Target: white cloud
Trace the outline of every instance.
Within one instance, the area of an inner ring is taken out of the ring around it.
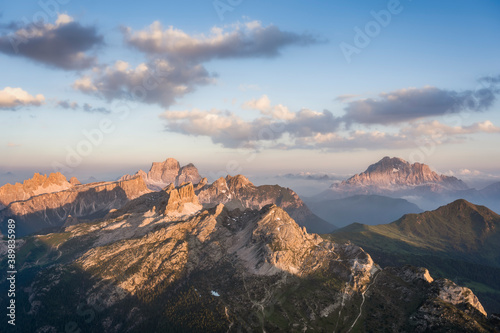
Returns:
[[[296,114],[290,111],[287,107],[280,104],[279,105],[271,106],[271,102],[267,95],[264,95],[259,98],[251,100],[243,103],[242,108],[245,109],[256,110],[260,111],[264,115],[270,115],[273,119],[277,119],[290,120],[295,118]]]
[[[21,106],[29,106],[27,105],[39,106],[43,104],[45,100],[45,98],[42,94],[38,94],[34,96],[31,95],[27,92],[20,88],[5,87],[3,90],[0,90],[0,109],[12,109]]]

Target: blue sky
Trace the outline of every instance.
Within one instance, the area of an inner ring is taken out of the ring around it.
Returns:
[[[63,171],[67,176],[113,178],[148,166],[152,162],[175,156],[183,165],[193,161],[205,174],[216,176],[224,174],[271,175],[302,172],[355,173],[386,155],[427,163],[439,171],[466,177],[487,177],[500,174],[500,122],[498,97],[500,86],[500,3],[493,1],[359,1],[355,3],[340,1],[146,1],[140,2],[47,0],[5,3],[0,12],[0,61],[2,68],[0,79],[0,176],[12,172],[19,179],[36,172]],[[356,52],[345,56],[346,45]]]

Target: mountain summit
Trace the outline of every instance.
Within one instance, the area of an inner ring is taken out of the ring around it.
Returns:
[[[65,176],[58,172],[56,173],[52,173],[48,176],[37,173],[34,174],[33,178],[25,180],[23,183],[9,184],[0,187],[0,210],[3,206],[5,207],[12,202],[28,199],[33,196],[48,193],[56,192],[68,189],[76,185],[80,185],[80,183],[74,176],[68,182]]]
[[[438,185],[447,189],[454,190],[464,190],[468,188],[466,184],[457,178],[438,174],[430,169],[428,165],[416,162],[412,164],[400,158],[396,157],[391,158],[386,156],[376,163],[371,165],[362,173],[353,176],[337,185],[332,185],[332,188],[338,187],[341,188],[347,186],[368,186],[391,187],[398,186],[409,187],[425,185]]]
[[[182,167],[176,159],[172,158],[168,158],[163,162],[153,162],[148,174],[142,170],[140,170],[134,175],[125,175],[119,179],[122,180],[128,180],[138,175],[142,177],[147,185],[149,189],[158,191],[171,184],[178,186],[185,182],[189,182],[196,184],[200,182],[201,178],[196,167],[190,163]]]

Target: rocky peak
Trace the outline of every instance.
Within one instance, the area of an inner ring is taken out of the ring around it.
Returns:
[[[202,179],[198,172],[197,168],[191,163],[185,166],[181,167],[178,161],[173,158],[168,158],[163,162],[153,162],[148,174],[142,170],[140,170],[133,176],[129,175],[125,175],[119,179],[124,180],[129,179],[135,176],[141,176],[146,183],[149,189],[159,191],[169,184],[173,184],[177,186],[185,182],[190,182],[194,184],[199,183]]]
[[[202,208],[194,191],[193,183],[184,183],[180,186],[176,187],[171,183],[164,191],[167,195],[164,201],[163,201],[159,210],[161,214],[172,216],[185,215],[189,215],[198,211]]]
[[[197,168],[191,163],[187,165],[182,167],[178,172],[178,174],[175,181],[176,185],[183,184],[181,183],[188,182],[192,182],[190,183],[196,184],[200,182],[202,178],[201,177],[198,172]]]
[[[35,173],[33,177],[24,181],[23,183],[9,184],[0,187],[0,206],[2,205],[7,206],[9,203],[22,200],[26,200],[33,196],[48,193],[56,192],[68,189],[72,187],[73,183],[67,181],[66,177],[59,172],[52,173],[48,176]]]
[[[242,175],[237,175],[233,177],[229,175],[227,176],[226,176],[225,180],[229,188],[234,191],[243,188],[247,186],[251,186],[253,187],[254,185],[249,179]]]
[[[82,185],[80,181],[75,177],[71,177],[69,181],[71,185],[75,186],[76,185]]]
[[[400,158],[394,157],[395,158],[385,157],[376,163],[371,165],[362,173],[355,175],[339,184],[332,185],[332,188],[339,188],[353,186],[377,186],[381,187],[396,186],[417,186],[433,184],[439,185],[450,189],[461,190],[469,188],[462,181],[454,177],[439,175],[430,169],[428,165],[416,162],[412,164]]]
[[[285,188],[278,185],[273,186],[269,185],[255,186],[249,179],[242,175],[232,176],[229,175],[224,178],[222,176],[211,184],[196,189],[200,202],[207,207],[212,207],[220,203],[225,204],[228,209],[260,209],[265,206],[271,204],[275,204],[283,209],[301,226],[306,226],[310,232],[326,233],[334,230],[335,226],[332,225],[313,214],[295,192],[288,188]]]
[[[180,165],[178,161],[172,158],[167,158],[167,160],[163,162],[153,162],[151,167],[148,173],[148,179],[153,181],[167,183],[167,184],[174,183],[180,169]]]

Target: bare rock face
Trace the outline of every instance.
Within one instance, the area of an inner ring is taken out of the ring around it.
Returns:
[[[459,190],[463,190],[468,188],[462,181],[456,178],[438,174],[430,169],[428,165],[417,163],[412,164],[400,158],[394,157],[395,158],[385,157],[376,163],[369,166],[365,172],[355,175],[341,183],[337,187],[350,186],[379,186],[383,187],[398,186],[417,186],[429,184],[438,184],[448,189]]]
[[[168,196],[165,201],[166,201],[163,207],[162,205],[159,210],[162,214],[171,216],[188,215],[192,214],[202,209],[194,190],[192,183],[184,183],[177,188],[171,183],[165,190],[165,192]]]
[[[437,292],[438,298],[448,303],[457,305],[464,304],[469,305],[473,308],[481,313],[485,316],[487,316],[486,312],[476,296],[470,289],[466,287],[462,287],[457,285],[451,281],[446,279],[443,279],[436,281]]]
[[[294,191],[288,188],[284,188],[278,185],[268,185],[256,186],[245,177],[241,175],[233,176],[228,176],[225,178],[219,178],[211,184],[201,187],[197,187],[197,193],[200,203],[207,207],[212,207],[218,204],[222,203],[229,209],[260,209],[265,206],[271,204],[275,204],[283,209],[301,226],[305,226],[309,232],[324,233],[333,231],[336,227],[323,220],[312,213],[309,209]]]
[[[5,231],[7,219],[13,217],[16,221],[16,234],[21,236],[47,228],[54,227],[59,227],[64,224],[70,215],[74,218],[96,218],[100,216],[104,216],[109,210],[118,208],[122,206],[127,202],[144,194],[150,192],[141,177],[136,177],[128,180],[113,182],[103,182],[71,187],[71,188],[57,192],[47,193],[34,196],[26,200],[13,202],[0,212],[0,228]]]
[[[178,172],[178,174],[175,180],[175,184],[177,185],[181,184],[185,182],[190,182],[194,184],[198,184],[201,180],[202,179],[199,174],[197,169],[191,162],[187,165],[182,167]]]
[[[172,158],[168,158],[165,162],[153,162],[153,163],[148,174],[148,179],[155,182],[162,183],[171,184],[169,183],[174,183],[180,169],[180,166],[178,161]]]
[[[189,182],[196,184],[200,182],[202,178],[200,176],[196,167],[191,163],[181,168],[179,162],[173,158],[169,158],[163,162],[153,162],[148,174],[142,170],[139,170],[134,176],[128,175],[123,176],[120,180],[125,180],[137,176],[141,176],[151,190],[159,191],[170,184],[177,186],[185,182]]]
[[[33,178],[25,180],[23,183],[17,183],[13,185],[9,184],[0,187],[0,205],[6,206],[12,202],[23,200],[26,200],[33,196],[48,193],[56,192],[69,189],[79,181],[73,176],[72,181],[68,182],[65,176],[58,172],[56,173],[52,173],[48,176],[37,173],[34,174]]]

